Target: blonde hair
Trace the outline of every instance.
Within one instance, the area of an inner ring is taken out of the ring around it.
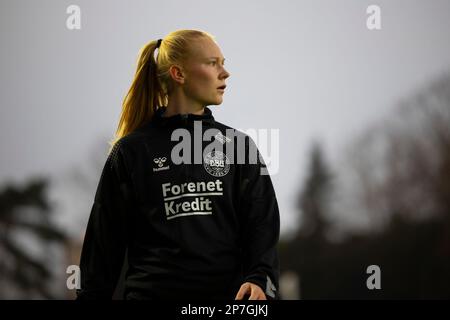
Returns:
[[[146,44],[140,49],[134,78],[128,92],[123,100],[119,123],[114,138],[109,142],[111,151],[116,143],[123,137],[150,121],[158,108],[162,106],[167,106],[169,96],[173,88],[173,81],[168,71],[173,64],[182,65],[186,61],[190,54],[190,49],[189,45],[194,41],[202,37],[208,37],[215,42],[215,37],[211,34],[205,31],[197,30],[181,29],[170,33],[163,39],[160,45],[156,60],[154,56],[158,40],[154,40]]]

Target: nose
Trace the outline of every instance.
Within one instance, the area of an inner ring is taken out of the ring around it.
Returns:
[[[223,71],[221,76],[222,76],[223,79],[227,79],[230,75],[230,74],[223,66]]]

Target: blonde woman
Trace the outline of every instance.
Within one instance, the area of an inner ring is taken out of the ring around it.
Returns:
[[[276,247],[279,237],[280,220],[277,201],[271,180],[254,142],[246,135],[215,120],[208,106],[222,104],[227,79],[230,75],[224,67],[224,57],[212,34],[198,30],[179,30],[168,34],[165,38],[149,42],[140,51],[135,78],[123,102],[123,108],[117,130],[97,188],[85,235],[80,262],[81,276],[81,289],[77,290],[77,299],[111,299],[120,277],[123,264],[127,265],[123,286],[123,299],[161,299],[190,299],[255,300],[278,299],[279,261]]]

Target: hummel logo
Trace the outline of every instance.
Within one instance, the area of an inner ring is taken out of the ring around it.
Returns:
[[[225,136],[220,132],[218,132],[215,136],[214,135],[215,139],[219,141],[223,144],[227,143],[225,142],[230,142],[231,140],[231,139]]]
[[[163,170],[167,170],[169,169],[169,165],[168,165],[164,167],[164,163],[166,162],[167,158],[165,157],[160,157],[158,158],[154,158],[153,160],[156,165],[157,163],[158,168],[153,168],[153,170],[154,172]]]
[[[159,166],[157,167],[161,167],[163,166],[165,161],[167,160],[166,157],[161,157],[163,158],[159,157],[161,158],[154,158],[154,162]]]

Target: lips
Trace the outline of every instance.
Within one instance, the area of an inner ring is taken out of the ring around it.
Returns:
[[[226,85],[223,85],[217,88],[218,89],[224,90],[226,87]]]

